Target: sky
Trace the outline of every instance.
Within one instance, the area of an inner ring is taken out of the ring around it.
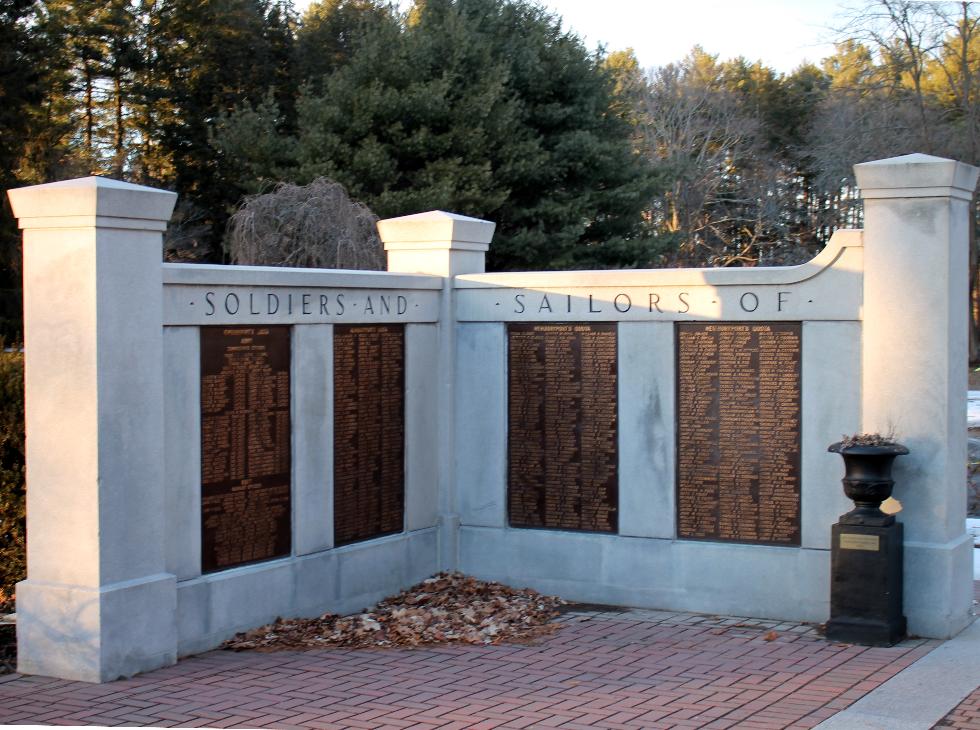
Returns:
[[[709,53],[718,55],[722,60],[743,55],[751,61],[761,60],[779,72],[790,72],[806,59],[816,63],[833,52],[831,28],[840,17],[841,0],[537,0],[563,18],[563,26],[575,32],[592,48],[602,43],[609,52],[632,47],[643,69],[681,60],[695,44],[699,44]],[[312,0],[296,0],[296,7],[301,12]],[[411,4],[406,0],[402,0],[401,5]]]
[[[543,4],[563,17],[565,26],[573,30],[584,39],[590,48],[602,42],[609,52],[632,47],[642,67],[659,66],[683,58],[694,45],[699,44],[709,53],[718,55],[722,60],[742,55],[751,61],[760,60],[777,71],[790,72],[806,59],[815,63],[833,53],[831,26],[839,21],[841,5],[832,0],[545,0]]]

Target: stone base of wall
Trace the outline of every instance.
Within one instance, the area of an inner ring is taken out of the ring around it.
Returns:
[[[346,546],[299,557],[267,562],[207,575],[177,583],[177,616],[178,654],[182,656],[212,649],[238,632],[272,622],[278,617],[315,617],[327,612],[342,614],[354,613],[438,572],[437,529],[431,528]]]
[[[571,601],[658,609],[766,617],[781,620],[824,622],[829,614],[830,552],[825,550],[640,538],[546,530],[461,527],[461,571],[480,578],[497,580],[516,586],[529,586],[546,593],[553,593]]]

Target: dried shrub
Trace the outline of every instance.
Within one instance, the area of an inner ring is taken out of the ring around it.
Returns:
[[[180,198],[177,203],[164,235],[163,248],[164,261],[175,263],[198,263],[208,260],[212,254],[210,241],[211,227],[205,210],[186,199]]]
[[[892,431],[887,434],[873,433],[857,433],[850,435],[843,435],[839,445],[840,450],[853,447],[884,446],[897,446],[896,436]]]
[[[303,267],[383,270],[386,266],[383,246],[376,229],[378,217],[364,204],[350,199],[342,185],[322,177],[305,186],[286,183],[278,185],[273,192],[247,197],[239,209],[229,220],[225,246],[233,262],[240,264]]]
[[[269,650],[323,648],[332,646],[352,648],[397,646],[406,647],[443,643],[496,644],[505,641],[525,641],[554,632],[558,625],[550,623],[564,603],[560,598],[540,594],[531,589],[514,589],[495,582],[485,582],[457,573],[440,573],[360,614],[343,617],[328,613],[316,619],[277,619],[275,623],[239,634],[224,644],[224,648],[236,650],[256,649]]]

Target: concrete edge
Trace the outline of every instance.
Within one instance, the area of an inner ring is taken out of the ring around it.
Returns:
[[[975,621],[957,636],[947,641],[848,707],[816,726],[820,730],[929,730],[971,693],[980,686],[980,622]]]

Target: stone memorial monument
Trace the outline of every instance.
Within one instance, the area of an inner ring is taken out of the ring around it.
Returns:
[[[174,194],[95,177],[9,191],[24,237],[29,577],[17,587],[20,671],[102,682],[166,665],[276,617],[355,611],[445,568],[535,588],[572,600],[821,622],[830,617],[831,526],[850,506],[838,486],[840,461],[825,449],[844,433],[896,429],[911,452],[894,469],[904,538],[904,612],[911,633],[945,639],[968,625],[972,594],[972,541],[965,532],[965,414],[969,206],[978,170],[953,161],[913,155],[857,165],[866,228],[837,232],[821,254],[800,267],[484,273],[494,223],[438,211],[379,222],[388,272],[161,264],[161,235],[175,203]]]

